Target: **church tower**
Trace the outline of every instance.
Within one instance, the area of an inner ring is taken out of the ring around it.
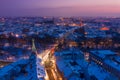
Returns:
[[[37,50],[35,46],[35,41],[36,40],[32,39],[32,52],[36,54],[37,54]]]

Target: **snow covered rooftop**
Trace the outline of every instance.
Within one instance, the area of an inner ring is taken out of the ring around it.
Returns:
[[[109,79],[113,80],[117,80],[115,77],[108,72],[104,70],[104,69],[92,62],[89,66],[88,69],[89,76],[90,74],[92,76],[93,75],[99,80],[105,80],[105,79],[109,80]]]
[[[9,71],[15,69],[16,66],[21,64],[24,65],[28,63],[28,61],[26,60],[20,60],[18,61],[13,63],[9,65],[4,67],[1,69],[0,70],[0,77],[1,77],[6,74],[8,74]]]
[[[120,64],[112,60],[108,59],[104,61],[106,62],[105,63],[111,66],[119,71],[120,71]]]
[[[92,53],[102,58],[104,58],[109,55],[115,55],[116,53],[110,50],[95,50],[90,52],[92,52]]]
[[[38,59],[35,55],[31,55],[31,58],[29,59],[23,59],[13,63],[9,65],[4,67],[1,69],[0,70],[0,80],[8,80],[8,79],[12,80],[14,77],[14,80],[38,80],[36,79],[40,80],[44,80],[45,73],[44,68],[41,66],[40,61],[41,63],[40,59]]]

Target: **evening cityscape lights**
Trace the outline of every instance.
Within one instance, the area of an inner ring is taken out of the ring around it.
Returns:
[[[63,0],[0,0],[0,80],[120,80],[120,0]]]

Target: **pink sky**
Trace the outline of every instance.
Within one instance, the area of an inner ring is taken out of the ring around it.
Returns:
[[[49,16],[106,16],[104,15],[109,16],[120,16],[120,0],[0,0],[0,13],[1,11],[0,15],[9,15],[7,16],[16,15],[23,15],[23,16],[27,15],[44,16],[44,15]]]

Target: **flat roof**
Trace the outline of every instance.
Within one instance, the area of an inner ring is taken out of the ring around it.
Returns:
[[[120,71],[120,64],[117,63],[109,59],[105,60],[106,65],[107,64]]]
[[[104,58],[109,55],[113,55],[116,54],[116,53],[110,50],[95,50],[90,52],[92,52],[92,53],[102,58]]]

